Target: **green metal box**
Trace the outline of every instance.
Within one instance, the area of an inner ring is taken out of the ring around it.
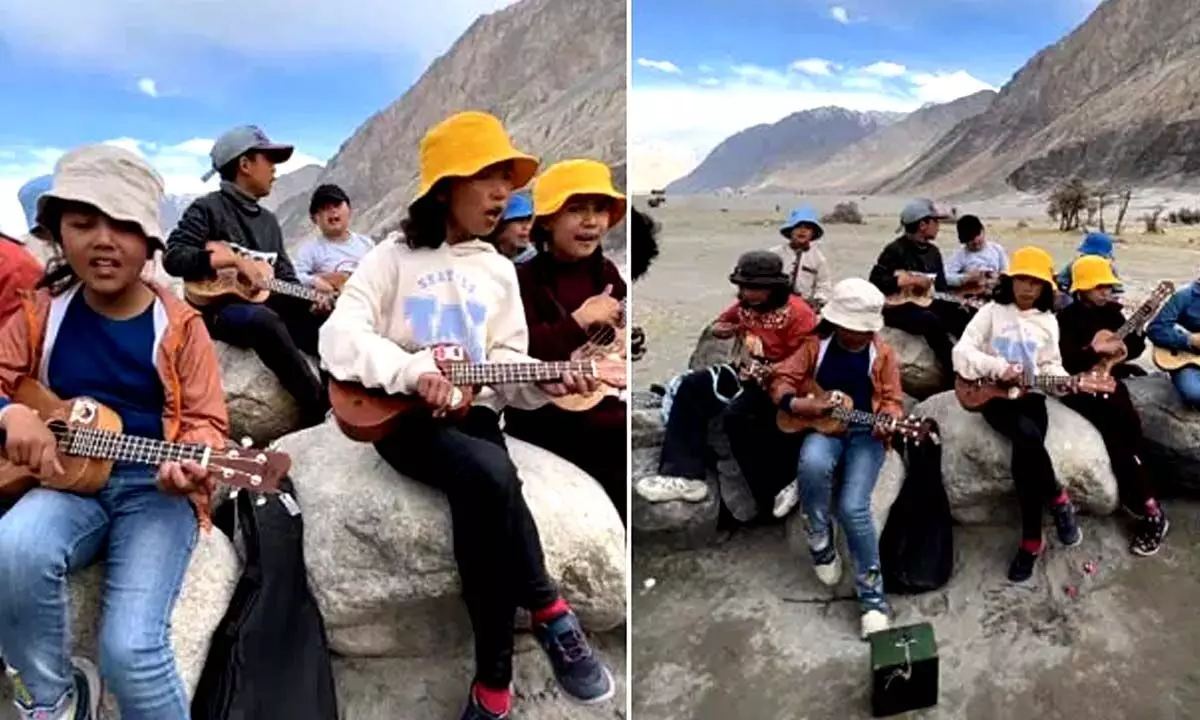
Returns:
[[[877,632],[869,637],[873,681],[872,698],[873,717],[885,717],[937,705],[939,681],[939,664],[936,641],[932,626],[927,622]]]

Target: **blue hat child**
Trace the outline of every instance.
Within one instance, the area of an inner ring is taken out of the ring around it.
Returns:
[[[813,240],[817,240],[823,236],[824,232],[815,209],[806,205],[798,207],[791,212],[787,220],[780,228],[780,233],[786,238],[790,240],[793,229],[802,224],[809,224],[813,229]]]
[[[1082,255],[1090,255],[1103,257],[1112,259],[1114,246],[1112,238],[1105,233],[1099,232],[1089,232],[1085,237],[1077,249],[1078,253]]]
[[[36,217],[37,213],[37,201],[40,196],[51,189],[53,182],[53,176],[48,174],[33,179],[24,184],[18,191],[18,199],[22,207],[26,220],[26,227],[33,232],[37,227]]]
[[[531,219],[534,215],[534,208],[531,199],[527,194],[521,193],[514,193],[510,198],[503,214],[501,220],[505,222],[524,219]]]

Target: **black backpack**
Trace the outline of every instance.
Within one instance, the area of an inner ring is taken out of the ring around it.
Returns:
[[[243,491],[216,509],[213,524],[244,546],[245,565],[228,611],[217,628],[192,704],[192,720],[338,720],[336,692],[323,618],[309,588],[303,550],[303,521],[290,479],[283,478],[280,495],[257,495]]]
[[[885,589],[891,594],[915,594],[932,591],[944,586],[952,576],[954,563],[953,522],[941,472],[941,445],[925,440],[919,446],[909,441],[899,448],[906,456],[908,470],[902,489],[891,509],[880,540],[880,554]]]

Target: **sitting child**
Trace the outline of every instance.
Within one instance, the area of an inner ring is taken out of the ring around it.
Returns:
[[[843,435],[826,435],[813,431],[803,439],[796,478],[812,560],[820,582],[832,587],[840,582],[842,566],[835,544],[832,518],[836,495],[837,518],[846,535],[855,570],[856,587],[861,613],[861,637],[889,628],[888,608],[884,595],[877,534],[870,508],[872,493],[884,460],[890,429],[881,424],[875,427],[850,426]],[[816,335],[805,338],[799,349],[778,366],[771,384],[771,397],[782,411],[815,419],[836,406],[825,393],[840,392],[852,397],[854,408],[899,417],[903,414],[900,369],[894,352],[878,333],[883,327],[884,295],[867,280],[852,278],[838,282],[822,314],[822,324]],[[835,490],[834,475],[839,465],[843,468],[841,485]]]
[[[1155,346],[1163,349],[1193,353],[1200,353],[1200,281],[1196,281],[1175,294],[1161,309],[1147,327],[1146,335]],[[1170,373],[1172,381],[1183,402],[1191,408],[1200,408],[1200,367],[1186,365]]]

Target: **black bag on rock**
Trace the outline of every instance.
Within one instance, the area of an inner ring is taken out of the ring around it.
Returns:
[[[303,550],[303,520],[290,478],[282,479],[279,495],[262,496],[243,491],[216,509],[213,523],[244,549],[244,568],[229,608],[216,631],[193,701],[190,714],[193,720],[338,720],[336,692],[323,619],[308,586]]]
[[[944,586],[952,576],[954,563],[952,519],[941,470],[941,445],[927,440],[918,445],[908,441],[898,448],[905,454],[908,469],[904,484],[890,511],[887,522],[880,539],[880,556],[886,592],[898,594],[914,594],[932,591]]]

